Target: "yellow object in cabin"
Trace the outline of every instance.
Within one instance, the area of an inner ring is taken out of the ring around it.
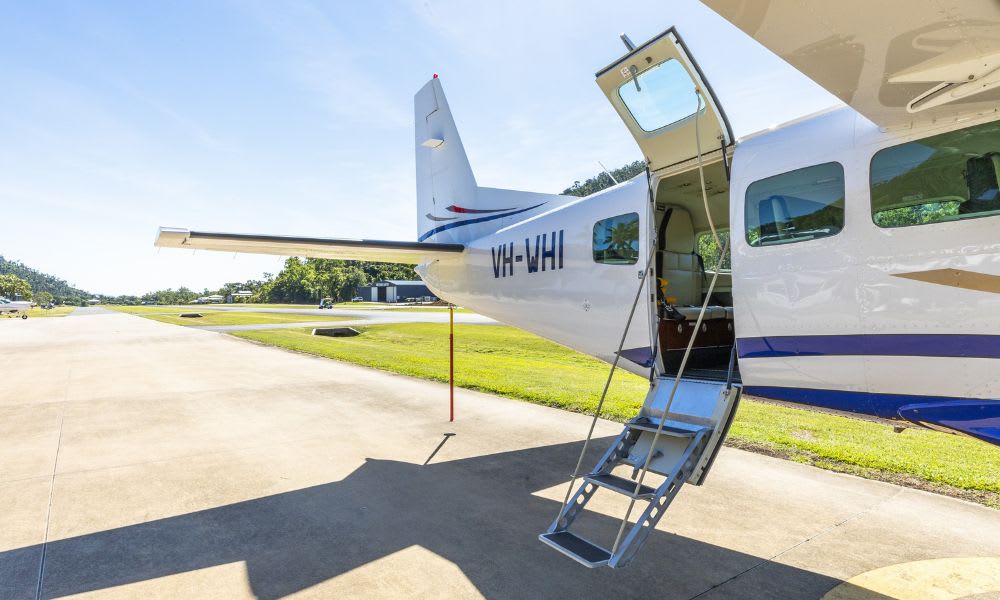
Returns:
[[[669,280],[662,278],[658,278],[661,293],[661,297],[664,298],[664,302],[669,305],[675,305],[677,302],[677,298],[675,297],[668,296],[666,291],[669,284]]]

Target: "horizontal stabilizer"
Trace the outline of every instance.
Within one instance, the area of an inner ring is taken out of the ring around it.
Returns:
[[[429,243],[398,241],[298,237],[202,232],[160,227],[154,246],[163,247],[288,256],[294,256],[407,264],[417,264],[463,252],[464,246],[460,244]]]

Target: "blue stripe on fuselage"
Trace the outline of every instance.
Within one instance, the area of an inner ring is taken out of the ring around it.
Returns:
[[[860,335],[818,335],[739,338],[737,342],[739,359],[805,356],[843,356],[856,355],[889,356],[953,357],[962,358],[1000,358],[1000,335],[964,334],[864,334]]]
[[[913,404],[926,403],[965,402],[976,399],[961,397],[950,397],[876,393],[821,389],[770,386],[744,386],[745,393],[762,397],[819,407],[886,418],[899,419],[898,411],[900,407]],[[984,402],[990,402],[990,400],[980,400]]]
[[[889,419],[903,420],[944,429],[972,436],[995,445],[1000,445],[1000,400],[990,399],[875,393],[835,390],[766,386],[744,386],[744,392],[751,395],[840,411],[874,416]]]

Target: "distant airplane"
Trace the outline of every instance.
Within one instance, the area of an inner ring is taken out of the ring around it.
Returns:
[[[0,315],[9,315],[19,316],[23,319],[27,319],[28,317],[27,311],[31,308],[31,302],[21,301],[12,301],[4,297],[0,297]]]
[[[721,104],[675,28],[636,48],[623,34],[628,53],[597,73],[597,83],[634,137],[648,164],[647,173],[586,198],[478,187],[437,75],[415,97],[418,237],[410,242],[214,233],[161,228],[156,246],[410,263],[437,296],[649,377],[651,384],[644,406],[571,497],[542,540],[587,566],[623,566],[629,562],[683,483],[701,484],[726,434],[742,390],[758,396],[879,419],[903,421],[1000,444],[1000,79],[1000,3],[957,0],[817,3],[798,0],[705,0],[710,7],[848,104],[736,140]],[[570,533],[570,526],[599,487],[629,496],[630,509],[609,549]],[[662,477],[656,485],[644,485],[648,471]],[[644,512],[631,523],[628,517],[637,502]],[[720,261],[731,243],[731,265]]]

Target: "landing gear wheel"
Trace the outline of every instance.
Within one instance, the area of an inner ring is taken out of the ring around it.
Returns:
[[[24,314],[22,315],[21,316],[22,319],[27,319],[28,317],[28,315],[26,314]]]

